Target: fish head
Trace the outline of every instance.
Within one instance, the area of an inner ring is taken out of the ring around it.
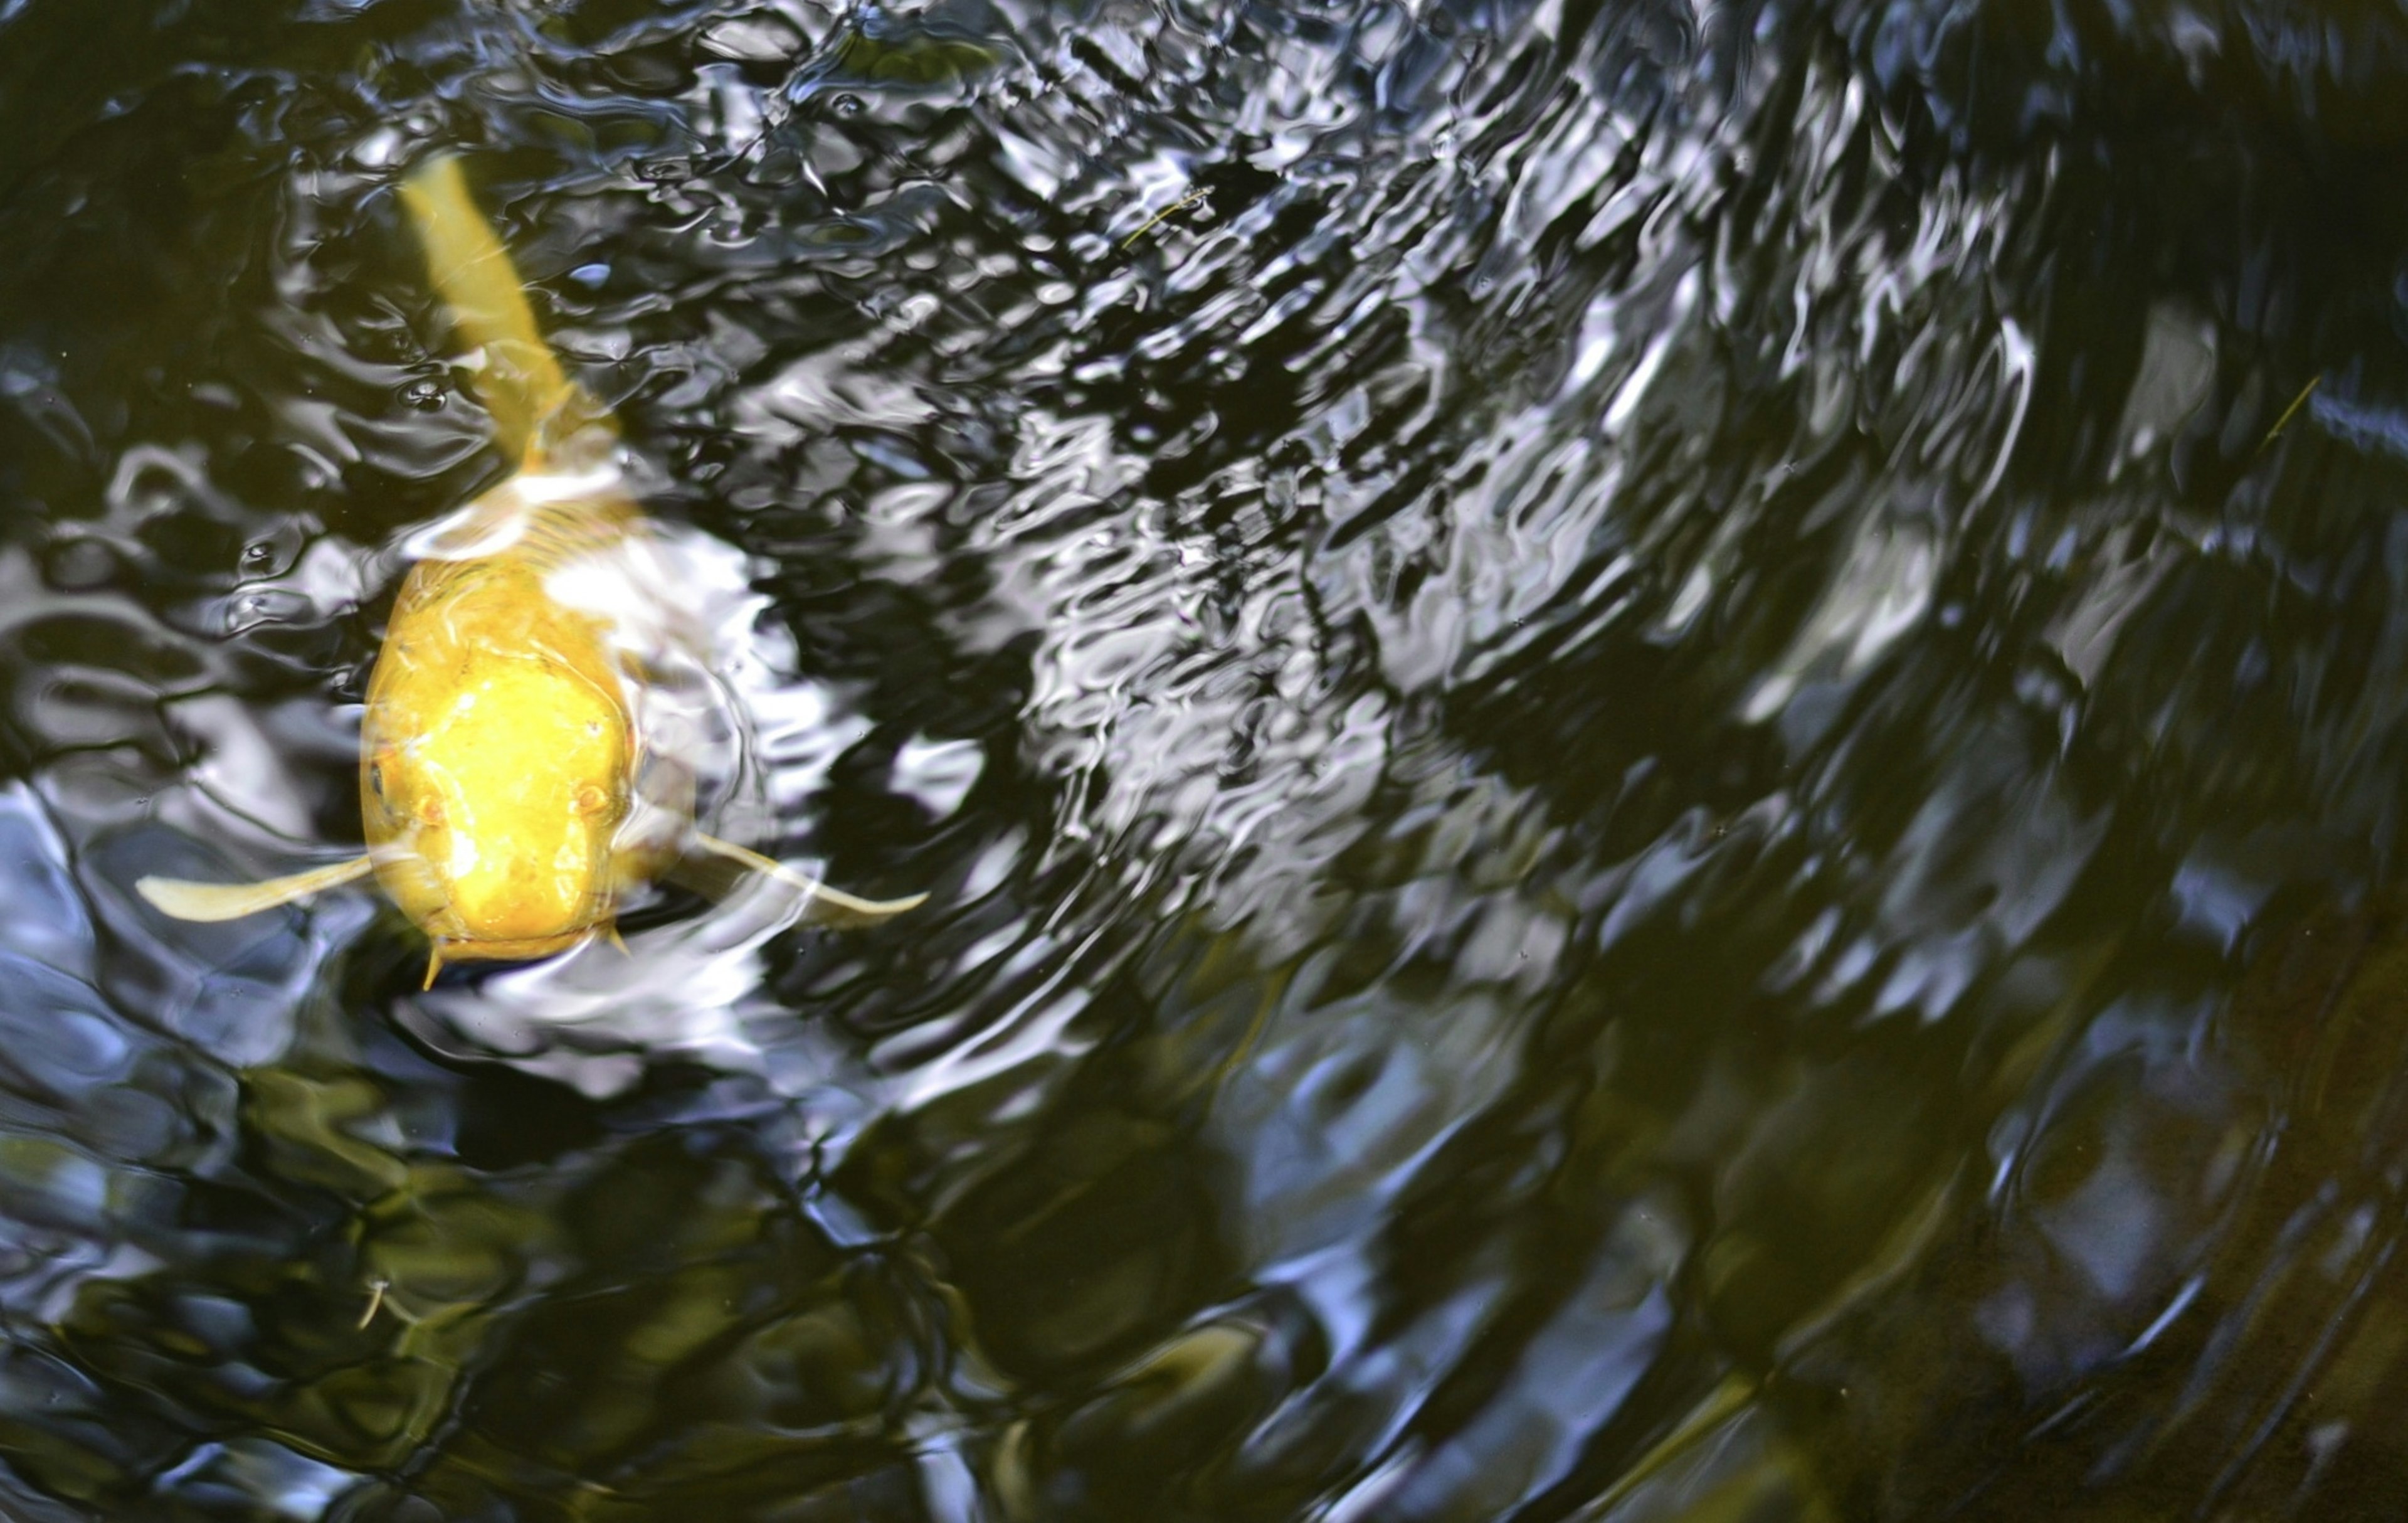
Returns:
[[[573,661],[547,658],[540,651],[466,663],[454,681],[396,713],[371,704],[369,742],[363,748],[362,805],[370,852],[386,892],[434,940],[443,959],[539,957],[564,949],[610,924],[619,884],[613,837],[629,808],[636,749],[622,696]]]

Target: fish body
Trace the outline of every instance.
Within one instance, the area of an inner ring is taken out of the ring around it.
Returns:
[[[628,696],[599,621],[550,596],[540,562],[517,549],[466,561],[422,561],[407,578],[367,690],[360,793],[364,830],[380,885],[451,956],[526,958],[555,953],[609,923],[622,878],[612,838],[627,809],[638,748]]]
[[[233,919],[369,874],[435,944],[427,979],[446,961],[545,957],[612,930],[621,894],[697,850],[807,890],[813,919],[858,922],[884,917],[922,900],[864,901],[824,887],[767,858],[694,829],[691,776],[674,766],[648,769],[640,716],[642,686],[620,622],[659,588],[642,586],[646,524],[609,463],[613,434],[607,412],[566,378],[537,327],[509,257],[475,207],[455,160],[441,156],[413,174],[402,188],[437,289],[480,361],[478,388],[516,473],[440,527],[404,581],[367,688],[359,784],[366,854],[351,861],[256,884],[224,885],[145,878],[136,887],[166,913],[195,920]]]

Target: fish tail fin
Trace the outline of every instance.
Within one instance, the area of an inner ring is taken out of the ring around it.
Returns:
[[[531,462],[569,433],[601,420],[601,409],[564,372],[554,352],[538,330],[514,262],[474,201],[457,158],[445,153],[430,159],[405,180],[400,191],[422,241],[432,283],[447,304],[462,340],[483,354],[475,388],[495,424],[502,449],[512,459]]]

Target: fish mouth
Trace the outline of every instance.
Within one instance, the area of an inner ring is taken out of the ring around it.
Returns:
[[[551,936],[512,939],[493,939],[448,936],[433,938],[434,955],[440,963],[478,960],[530,961],[552,955],[590,940],[595,933],[591,926]]]

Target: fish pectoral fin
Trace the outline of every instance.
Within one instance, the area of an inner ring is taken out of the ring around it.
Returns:
[[[899,899],[881,901],[864,899],[829,886],[769,857],[742,846],[696,831],[693,840],[704,852],[782,884],[807,896],[803,917],[806,924],[853,926],[873,924],[919,906],[930,897],[924,893]]]
[[[370,857],[364,855],[342,862],[286,876],[247,884],[214,884],[147,876],[136,881],[136,891],[155,908],[175,918],[196,922],[222,922],[245,917],[357,880],[373,870]]]

